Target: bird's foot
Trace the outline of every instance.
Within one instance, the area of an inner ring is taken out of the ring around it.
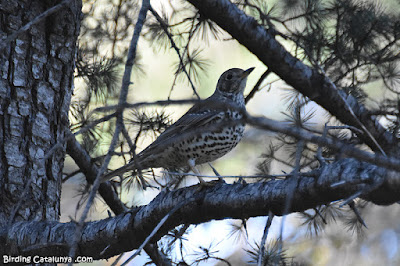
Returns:
[[[215,180],[210,182],[206,182],[202,177],[199,172],[195,167],[194,161],[190,160],[189,161],[189,166],[193,172],[195,176],[199,179],[199,185],[198,183],[199,189],[200,190],[207,187],[212,187],[216,185],[216,184],[220,182],[220,180]]]
[[[220,181],[224,182],[224,181],[220,179],[216,180],[213,180],[209,182],[204,181],[204,179],[203,179],[199,177],[198,176],[200,183],[199,181],[198,187],[199,185],[199,191],[205,188],[208,188],[213,187],[220,183],[222,182]]]

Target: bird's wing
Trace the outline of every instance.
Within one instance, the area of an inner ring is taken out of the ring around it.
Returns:
[[[203,108],[204,102],[199,102],[190,109],[182,117],[169,127],[151,144],[136,156],[135,161],[132,161],[124,166],[113,171],[103,176],[101,181],[105,181],[117,175],[121,175],[130,170],[134,170],[139,166],[146,168],[148,167],[145,162],[150,156],[155,156],[169,146],[175,137],[200,128],[206,125],[214,119],[219,119],[223,118],[222,109],[224,105],[220,103],[214,108]],[[205,104],[210,105],[210,102]]]
[[[141,153],[147,152],[152,149],[164,143],[168,145],[171,139],[176,136],[184,134],[190,131],[195,131],[205,125],[208,125],[212,120],[219,119],[223,118],[221,104],[215,108],[203,108],[204,102],[199,102],[190,109],[178,120],[172,125],[165,130],[156,140],[145,149]]]
[[[147,152],[148,149],[152,149],[164,143],[168,146],[173,137],[184,134],[191,131],[197,132],[201,132],[201,128],[204,126],[208,126],[212,120],[218,121],[224,119],[224,112],[228,109],[235,109],[239,111],[243,112],[243,107],[239,107],[233,102],[225,100],[224,102],[219,99],[215,99],[212,95],[208,99],[201,101],[197,103],[191,108],[178,120],[174,124],[170,126],[151,144],[140,153]]]

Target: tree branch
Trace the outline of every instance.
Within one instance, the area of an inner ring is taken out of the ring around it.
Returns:
[[[397,154],[399,151],[398,142],[376,119],[368,115],[367,109],[362,105],[352,96],[338,90],[334,84],[323,74],[316,69],[312,69],[290,54],[280,43],[275,40],[274,35],[262,26],[258,24],[254,18],[248,16],[235,5],[228,0],[187,0],[192,4],[210,19],[218,24],[223,29],[255,55],[275,73],[287,83],[301,93],[317,103],[339,119],[342,123],[351,125],[360,128],[363,124],[372,137],[372,138],[365,134],[360,136],[365,143],[374,150],[380,150],[374,142],[374,138],[385,151],[390,151],[389,154]]]
[[[70,133],[73,137],[68,139],[67,146],[67,152],[72,158],[81,170],[85,176],[88,183],[92,185],[95,179],[98,174],[98,168],[93,164],[89,155],[77,141],[71,132]],[[124,205],[120,200],[117,194],[109,182],[105,182],[100,184],[98,191],[106,203],[116,215],[123,213],[127,209]],[[157,265],[171,265],[169,260],[155,247],[152,245],[146,245],[145,248],[146,253],[149,255],[153,262],[157,263]]]
[[[290,213],[302,211],[323,204],[350,197],[360,191],[365,191],[380,184],[377,188],[359,197],[380,204],[390,204],[400,200],[400,179],[398,175],[383,168],[353,159],[343,159],[324,166],[309,177],[301,176],[294,194],[288,185],[291,179],[247,184],[233,184],[219,183],[212,187],[206,187],[199,191],[197,186],[187,187],[172,191],[163,191],[148,205],[139,207],[115,217],[93,222],[84,223],[81,240],[78,244],[77,255],[92,256],[96,259],[104,259],[139,247],[160,221],[164,217],[178,204],[189,199],[194,199],[172,214],[151,241],[155,242],[172,229],[181,224],[197,224],[216,219],[224,219],[228,218],[241,219],[258,216],[264,216],[267,209],[276,215],[282,215],[284,210],[287,196],[292,193],[292,204],[290,208]],[[18,222],[7,228],[0,228],[0,241],[7,244],[0,246],[0,254],[19,255],[28,255],[63,256],[67,255],[77,224],[73,222],[68,223],[50,222]]]
[[[266,130],[270,130],[274,132],[280,132],[298,139],[328,147],[343,156],[344,155],[384,167],[400,172],[400,160],[395,157],[387,157],[378,153],[373,153],[362,150],[337,139],[320,136],[311,133],[301,128],[288,125],[284,123],[263,117],[254,117],[247,115],[245,120],[247,124]]]
[[[194,93],[199,100],[201,96],[199,96],[195,87],[191,79],[189,74],[186,69],[183,62],[183,59],[178,47],[176,45],[171,34],[168,29],[168,27],[161,17],[159,15],[152,7],[151,4],[149,9],[150,11],[159,23],[170,41],[172,47],[176,52],[178,56],[180,64],[180,67],[182,67],[182,72],[186,75]]]
[[[79,167],[86,178],[87,183],[92,184],[95,180],[98,173],[99,169],[94,165],[90,156],[83,148],[75,138],[71,132],[72,137],[67,141],[67,152]],[[109,182],[103,182],[99,188],[99,192],[102,197],[106,203],[111,209],[115,214],[120,214],[127,210],[126,208],[120,200],[117,194]]]

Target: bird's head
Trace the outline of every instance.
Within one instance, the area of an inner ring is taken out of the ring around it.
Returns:
[[[226,71],[221,75],[218,81],[217,85],[216,90],[223,94],[239,94],[237,93],[243,94],[243,92],[245,88],[248,75],[254,70],[254,67],[244,70],[237,68],[233,68]]]

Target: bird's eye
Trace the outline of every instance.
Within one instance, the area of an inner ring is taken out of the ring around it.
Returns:
[[[233,78],[232,74],[228,74],[226,78],[227,80],[231,80]]]

